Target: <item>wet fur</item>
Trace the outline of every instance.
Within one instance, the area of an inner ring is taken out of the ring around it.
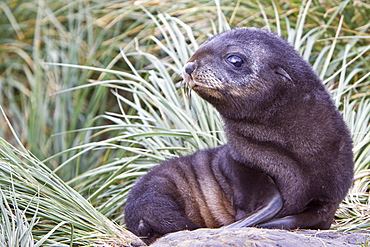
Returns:
[[[125,217],[128,228],[148,243],[167,233],[187,229],[195,229],[201,227],[222,227],[239,220],[230,227],[255,225],[261,227],[292,229],[299,228],[324,229],[329,228],[338,205],[345,196],[352,182],[353,168],[351,138],[343,120],[322,83],[310,67],[285,40],[274,34],[252,28],[240,28],[217,35],[205,42],[191,58],[185,68],[184,78],[188,85],[204,99],[211,103],[220,113],[224,121],[228,144],[217,148],[202,150],[190,155],[169,160],[159,165],[138,181],[128,197],[125,210]],[[264,215],[257,221],[250,221],[250,216],[268,204],[270,199],[276,196],[282,198],[282,206],[273,206],[277,211],[271,216]],[[244,64],[240,67],[236,67],[226,61],[229,55],[235,54],[243,58]]]

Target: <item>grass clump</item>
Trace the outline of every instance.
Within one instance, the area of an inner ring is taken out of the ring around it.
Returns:
[[[92,206],[88,201],[64,182],[42,163],[28,153],[22,152],[9,145],[5,140],[0,138],[0,205],[1,219],[0,232],[1,246],[40,246],[44,244],[72,245],[87,245],[102,244],[109,241],[119,244],[128,244],[128,240],[139,241],[121,227],[109,220]]]

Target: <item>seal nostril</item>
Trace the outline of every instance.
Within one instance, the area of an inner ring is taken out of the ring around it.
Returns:
[[[190,75],[196,68],[196,64],[193,62],[189,62],[185,65],[184,70],[185,72]]]

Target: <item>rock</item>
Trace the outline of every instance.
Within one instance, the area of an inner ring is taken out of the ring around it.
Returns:
[[[345,233],[328,230],[326,231],[304,230],[289,231],[272,229],[250,228],[244,228],[240,229],[200,229],[192,231],[182,231],[169,234],[158,240],[150,246],[157,247],[171,247],[175,246],[182,247],[188,246],[195,247],[205,247],[210,246],[215,247],[234,246],[272,247],[272,246],[295,247],[299,246],[304,247],[320,246],[331,247],[355,246],[358,247],[362,244],[366,247],[365,242],[370,243],[370,231],[365,231]]]

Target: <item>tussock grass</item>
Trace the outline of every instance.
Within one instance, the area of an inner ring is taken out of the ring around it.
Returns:
[[[38,160],[29,154],[18,150],[11,146],[1,137],[0,142],[0,208],[1,216],[0,233],[1,246],[40,246],[44,244],[77,245],[92,245],[112,241],[118,244],[127,244],[132,235],[109,220],[78,193],[61,180],[58,176]]]
[[[350,192],[339,208],[333,229],[342,230],[365,229],[369,227],[370,129],[369,31],[368,18],[370,11],[365,2],[358,1],[356,6],[350,1],[320,2],[316,1],[288,2],[261,1],[187,1],[179,3],[164,1],[158,4],[142,1],[138,6],[123,1],[98,2],[75,1],[68,3],[60,1],[15,1],[1,4],[0,22],[4,30],[9,30],[0,37],[0,89],[3,96],[0,103],[12,124],[1,121],[0,190],[0,208],[2,224],[0,239],[23,246],[39,245],[43,243],[78,244],[92,244],[101,239],[122,237],[123,228],[112,222],[123,222],[122,209],[129,190],[136,179],[161,161],[179,155],[191,153],[198,149],[217,146],[226,142],[220,118],[214,108],[181,85],[181,67],[201,43],[213,34],[236,26],[254,26],[278,32],[289,40],[303,57],[313,65],[332,95],[351,131],[354,142],[355,166],[355,180]]]

